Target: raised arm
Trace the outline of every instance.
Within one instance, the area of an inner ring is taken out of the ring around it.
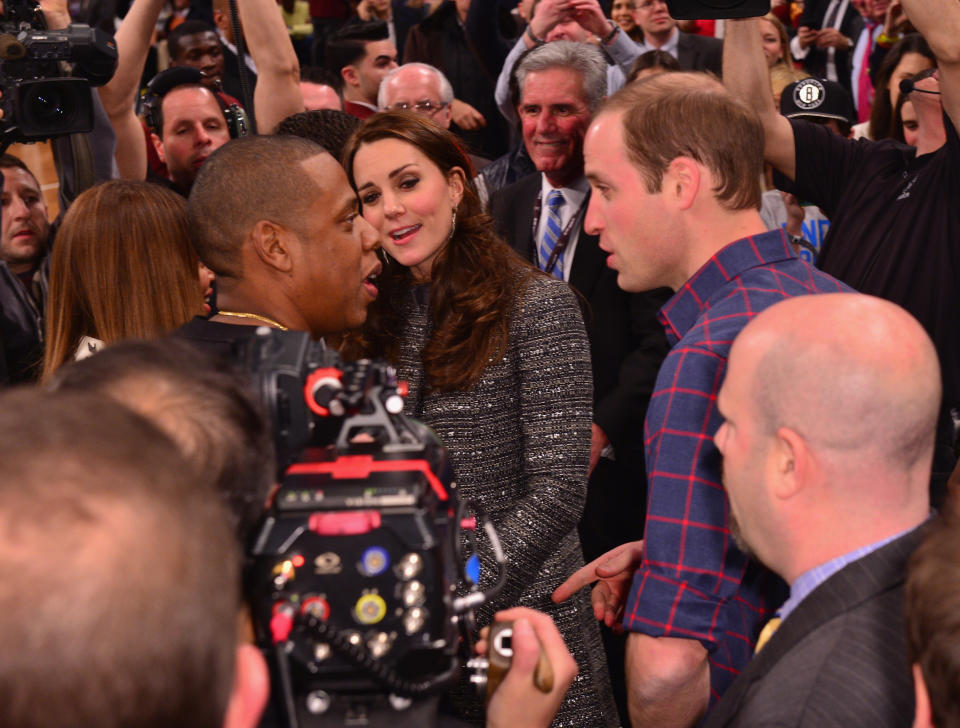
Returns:
[[[124,179],[145,179],[147,171],[147,153],[144,132],[135,112],[135,102],[140,80],[151,43],[151,39],[160,11],[165,4],[165,0],[134,0],[115,37],[118,51],[118,68],[111,81],[98,89],[101,101],[115,132],[117,140],[116,159],[119,176]]]
[[[299,64],[279,7],[274,0],[239,0],[238,7],[244,35],[251,56],[257,68],[257,81],[254,93],[254,110],[259,134],[268,134],[286,117],[305,110],[299,84]]]
[[[955,127],[960,127],[960,45],[957,40],[960,36],[960,0],[902,0],[902,5],[910,21],[927,41],[937,58],[940,77],[941,99],[943,107]]]
[[[796,165],[794,135],[790,123],[775,107],[769,79],[769,72],[763,52],[757,19],[726,20],[723,59],[724,84],[736,97],[745,99],[760,116],[765,135],[765,159],[792,181],[796,173]]]

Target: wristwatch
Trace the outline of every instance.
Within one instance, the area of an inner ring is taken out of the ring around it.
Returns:
[[[817,257],[817,250],[814,245],[809,242],[801,235],[796,235],[788,234],[790,243],[806,250],[810,252],[814,259]]]
[[[601,45],[608,45],[613,39],[616,35],[620,27],[611,19],[607,19],[607,21],[610,25],[611,29],[608,35],[601,39]]]

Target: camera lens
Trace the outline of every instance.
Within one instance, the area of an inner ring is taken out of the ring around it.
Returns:
[[[42,123],[49,124],[54,124],[62,120],[68,114],[64,109],[62,96],[57,89],[48,88],[46,91],[38,94],[34,97],[32,108],[33,115],[36,120]]]
[[[25,121],[29,121],[30,126],[40,129],[59,130],[65,127],[71,127],[75,122],[80,102],[77,95],[75,86],[56,83],[35,84],[25,95],[23,108]]]
[[[62,134],[89,131],[92,126],[92,105],[90,99],[89,85],[78,79],[63,78],[61,79],[45,79],[23,82],[19,90],[19,126],[21,134],[26,138],[40,138]]]

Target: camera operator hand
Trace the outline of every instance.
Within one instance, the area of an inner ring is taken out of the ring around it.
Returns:
[[[582,588],[599,580],[592,592],[591,601],[596,619],[617,631],[622,630],[620,623],[625,602],[630,589],[634,573],[642,561],[644,542],[641,540],[624,544],[604,554],[577,571],[555,590],[552,596],[553,601],[558,603],[567,599]]]
[[[518,607],[497,613],[494,617],[496,622],[513,621],[512,654],[511,668],[493,694],[487,709],[486,728],[548,728],[569,687],[578,673],[578,667],[553,621],[548,615],[526,608]],[[541,645],[554,674],[553,689],[548,693],[542,693],[533,682]],[[489,626],[481,630],[481,638],[477,645],[477,652],[486,655]]]

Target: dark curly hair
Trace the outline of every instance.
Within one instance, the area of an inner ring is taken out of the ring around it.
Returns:
[[[410,112],[383,112],[370,117],[347,143],[342,162],[352,185],[356,188],[353,166],[354,158],[361,146],[385,139],[397,139],[413,145],[435,164],[446,177],[458,168],[464,173],[464,194],[456,210],[456,225],[451,239],[433,263],[429,301],[434,329],[421,354],[428,386],[437,391],[454,391],[468,388],[477,381],[489,362],[499,359],[505,353],[513,301],[530,275],[537,275],[536,269],[524,261],[493,232],[493,221],[483,210],[472,181],[472,172],[467,153],[454,135],[427,118]],[[380,294],[371,307],[359,341],[347,341],[345,355],[382,356],[397,362],[404,320],[400,303],[410,292],[414,279],[409,269],[390,259],[385,265],[379,281]]]

